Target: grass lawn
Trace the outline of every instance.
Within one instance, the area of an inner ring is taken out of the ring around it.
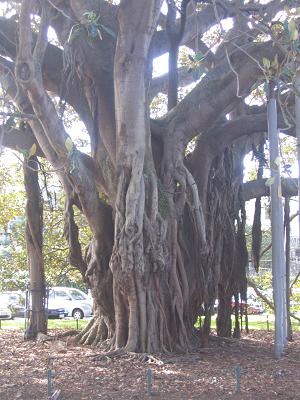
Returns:
[[[77,329],[77,321],[72,318],[68,319],[49,319],[48,322],[48,327],[50,330],[53,329],[67,329],[65,330],[73,329]],[[23,318],[16,318],[18,319],[8,320],[1,320],[1,328],[4,329],[17,329],[24,330],[25,326],[25,319]],[[87,324],[89,320],[87,319],[81,319],[83,320],[78,320],[78,328],[80,329],[87,325]]]
[[[248,323],[249,329],[256,330],[274,330],[274,315],[272,314],[262,314],[258,315],[248,315]],[[292,326],[294,331],[299,331],[300,329],[300,322],[292,318]],[[214,315],[211,322],[211,326],[213,329],[216,328],[216,315]],[[232,325],[234,328],[235,319],[233,315],[232,318]],[[200,317],[197,323],[195,327],[200,327]],[[245,327],[245,317],[243,317],[242,326]],[[201,317],[202,321],[203,323],[204,317]]]
[[[256,330],[274,330],[274,314],[262,314],[260,315],[248,315],[248,321],[249,329]],[[72,318],[65,319],[48,319],[48,327],[51,331],[51,329],[77,329],[77,321]],[[24,330],[25,322],[24,318],[19,318],[12,320],[1,320],[1,329],[17,329]],[[292,319],[293,331],[300,331],[300,322]],[[88,323],[89,319],[78,320],[78,329],[83,328]],[[212,318],[211,326],[213,329],[216,328],[216,314]],[[200,316],[195,327],[200,327]],[[234,316],[232,316],[232,325],[234,328]],[[245,326],[245,318],[243,318],[243,329]],[[203,323],[204,317],[201,317],[201,323]]]

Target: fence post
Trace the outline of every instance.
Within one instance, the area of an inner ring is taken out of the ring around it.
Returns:
[[[50,368],[47,371],[47,393],[48,397],[50,397],[52,392],[52,372]]]
[[[237,365],[236,368],[236,393],[240,392],[241,388],[241,369],[240,365]]]
[[[152,396],[152,371],[149,367],[146,371],[147,387],[147,394],[150,399]]]

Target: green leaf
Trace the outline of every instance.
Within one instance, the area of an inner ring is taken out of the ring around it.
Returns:
[[[16,150],[20,152],[22,154],[23,154],[24,157],[27,158],[29,157],[29,153],[27,149],[24,149],[20,148],[17,144],[16,146]]]
[[[265,183],[265,186],[269,187],[273,186],[272,185],[275,181],[275,176],[271,176],[273,177],[268,178]]]
[[[295,19],[292,19],[289,21],[288,28],[290,35],[290,37],[292,41],[296,41],[297,40],[299,36],[297,28],[297,25]]]
[[[87,40],[87,41],[89,45],[89,46],[93,47],[93,40],[92,36],[88,35]]]
[[[36,154],[37,147],[35,143],[34,143],[29,150],[28,156],[30,157]]]
[[[288,29],[291,34],[295,29],[297,29],[297,28],[296,24],[295,19],[291,19],[288,23]]]
[[[65,142],[66,149],[67,149],[69,153],[72,151],[73,147],[73,143],[70,137],[68,137]]]
[[[263,66],[267,69],[269,69],[271,65],[270,60],[264,57],[263,56],[262,63],[263,61]]]
[[[15,127],[15,122],[13,117],[9,117],[6,122],[5,125],[5,127],[9,129],[13,127],[14,125]]]
[[[278,54],[276,54],[273,61],[272,60],[271,66],[275,69],[277,70],[279,66],[278,59]]]
[[[93,11],[89,12],[87,12],[83,13],[83,16],[90,21],[95,21],[97,17],[96,13]]]
[[[299,37],[299,34],[297,29],[295,29],[291,34],[291,40],[293,41],[297,41]]]
[[[203,61],[205,59],[205,55],[201,52],[198,52],[195,56],[195,60],[199,62]]]

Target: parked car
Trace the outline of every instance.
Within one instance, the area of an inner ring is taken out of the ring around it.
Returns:
[[[262,314],[264,311],[264,309],[260,303],[252,301],[250,298],[247,303],[247,313],[250,314],[256,314],[254,315]],[[246,311],[246,304],[244,301],[240,301],[239,303],[239,307],[242,312],[245,313]],[[231,304],[232,308],[232,313],[236,312],[235,311],[235,303],[233,300]]]
[[[12,314],[8,306],[2,305],[0,305],[0,320],[7,319],[8,319],[8,320],[13,318],[12,315]]]
[[[8,301],[11,312],[13,317],[25,317],[26,308],[25,305],[25,295],[23,292],[17,291],[8,291],[3,293],[8,296]]]
[[[0,299],[1,297],[0,303],[5,303],[9,309],[11,314],[11,318],[18,317],[24,317],[25,315],[25,297],[24,293],[17,291],[7,291],[0,294]]]
[[[59,317],[66,316],[71,316],[76,319],[81,319],[92,315],[93,308],[91,298],[83,292],[78,289],[74,288],[62,287],[54,287],[49,290],[48,311],[48,315],[55,310]]]
[[[9,299],[9,307],[12,313],[13,317],[25,317],[26,311],[26,305],[25,307],[26,300],[26,296],[23,292],[12,291],[10,292],[5,292]],[[68,313],[64,308],[54,303],[49,306],[47,311],[48,313],[48,317],[59,318],[64,318]],[[28,309],[31,310],[31,299],[29,299]]]
[[[0,319],[12,319],[12,313],[9,307],[8,299],[9,301],[9,299],[7,295],[3,293],[1,294],[0,295]]]
[[[257,314],[255,315],[261,314],[265,311],[263,307],[259,302],[249,301],[248,300],[247,310],[248,314]]]
[[[47,311],[48,315],[48,318],[65,318],[68,314],[67,310],[65,308],[61,307],[59,307],[59,304],[55,304],[54,302],[49,304],[48,307]]]

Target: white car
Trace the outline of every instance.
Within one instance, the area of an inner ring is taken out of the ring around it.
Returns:
[[[93,312],[93,308],[92,299],[87,295],[83,292],[75,288],[63,287],[54,287],[49,289],[48,306],[48,310],[65,310],[58,315],[58,317],[71,316],[76,319],[81,319],[85,317],[91,316]]]
[[[7,295],[1,293],[0,296],[0,319],[12,319],[12,314],[10,309],[9,308],[9,299]]]

